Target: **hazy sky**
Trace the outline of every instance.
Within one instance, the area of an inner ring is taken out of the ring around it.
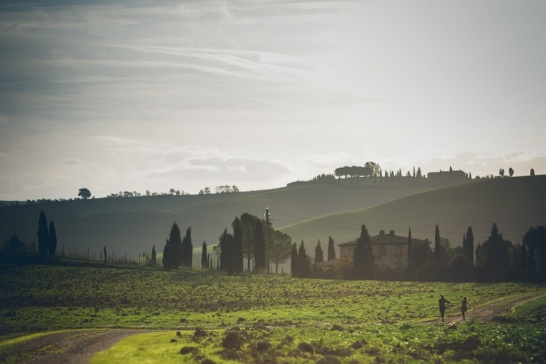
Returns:
[[[194,193],[207,186],[236,185],[243,191],[281,187],[294,180],[306,180],[344,165],[362,165],[371,160],[390,170],[421,168],[424,173],[452,167],[483,176],[513,167],[516,175],[528,175],[531,167],[539,174],[546,174],[546,0],[353,1],[307,1],[273,0],[95,1],[90,6],[78,1],[3,1],[0,7],[0,200],[75,197],[80,187],[88,187],[97,198],[119,191],[165,192],[172,188]]]

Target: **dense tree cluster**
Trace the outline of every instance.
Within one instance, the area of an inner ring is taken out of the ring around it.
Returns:
[[[171,228],[170,233],[163,250],[163,258],[162,262],[165,269],[176,269],[181,266],[192,268],[193,247],[191,237],[191,227],[187,228],[184,240],[182,240],[180,230],[175,221]]]
[[[328,265],[316,264],[312,266],[311,276],[321,278],[400,280],[473,282],[530,281],[539,281],[546,282],[546,226],[531,227],[522,238],[522,243],[515,245],[503,238],[496,224],[493,223],[489,237],[475,247],[474,235],[470,225],[462,238],[462,246],[452,248],[448,239],[441,237],[439,226],[435,227],[434,249],[430,240],[413,240],[410,228],[408,232],[408,265],[396,268],[374,265],[370,238],[366,228],[362,225],[360,236],[357,240],[353,255],[347,259],[339,259]],[[292,254],[292,270],[296,269],[297,277],[299,266],[293,262],[298,261],[299,256],[293,245]]]

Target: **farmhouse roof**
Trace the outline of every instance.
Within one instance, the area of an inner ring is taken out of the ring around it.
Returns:
[[[394,231],[391,230],[391,232],[387,234],[381,231],[379,235],[371,236],[371,245],[402,244],[408,244],[408,237],[399,236],[395,235]],[[355,238],[355,240],[343,243],[338,244],[338,246],[352,246],[356,245],[357,241]],[[420,242],[424,240],[412,238],[412,242]]]

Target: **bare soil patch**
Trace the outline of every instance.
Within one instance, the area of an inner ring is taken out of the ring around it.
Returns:
[[[74,331],[50,334],[39,338],[28,341],[16,346],[0,355],[0,362],[12,362],[33,364],[36,363],[44,364],[63,363],[80,364],[87,363],[93,354],[107,349],[124,337],[141,332],[133,330],[87,330],[83,331]]]

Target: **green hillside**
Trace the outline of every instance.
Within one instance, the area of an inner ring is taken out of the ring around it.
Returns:
[[[520,243],[523,236],[530,226],[546,225],[546,176],[536,176],[485,180],[428,191],[408,196],[381,205],[319,217],[308,221],[285,227],[281,229],[298,241],[302,239],[307,243],[308,249],[316,244],[317,238],[326,243],[331,235],[337,244],[356,239],[360,232],[360,225],[365,224],[372,235],[378,234],[380,230],[395,230],[397,235],[406,236],[410,227],[414,238],[434,240],[435,224],[439,225],[441,236],[448,238],[453,245],[460,245],[468,226],[472,226],[476,243],[484,241],[489,234],[493,223],[496,222],[503,236],[514,243]]]
[[[262,217],[267,206],[270,210],[273,222],[276,228],[301,222],[318,216],[382,204],[403,197],[431,189],[431,185],[352,185],[338,184],[330,185],[309,184],[270,190],[224,194],[119,198],[107,198],[54,202],[15,206],[0,206],[0,242],[7,240],[13,233],[26,242],[36,241],[40,209],[44,211],[48,219],[55,222],[59,242],[58,251],[65,247],[65,253],[76,248],[81,252],[89,250],[99,256],[99,251],[105,245],[109,252],[114,251],[118,256],[126,254],[135,258],[139,252],[150,251],[153,244],[161,252],[173,221],[177,222],[182,231],[191,226],[194,247],[199,248],[204,240],[213,245],[225,228],[231,229],[230,225],[234,218],[246,212]]]
[[[305,184],[270,190],[224,194],[122,198],[107,198],[0,207],[0,242],[6,241],[14,233],[27,242],[35,241],[40,209],[46,213],[48,220],[55,220],[58,239],[58,250],[88,252],[98,255],[103,246],[121,256],[126,253],[133,258],[143,252],[150,252],[153,243],[161,253],[173,221],[177,222],[183,232],[191,225],[194,248],[199,248],[205,239],[209,245],[216,243],[224,228],[230,228],[231,220],[245,212],[262,217],[266,207],[270,209],[274,227],[291,235],[295,241],[305,240],[309,254],[319,238],[323,243],[323,249],[331,235],[338,244],[358,237],[361,224],[365,224],[373,236],[382,229],[386,231],[393,229],[399,235],[405,236],[411,226],[413,237],[433,239],[435,223],[440,225],[440,234],[456,245],[460,244],[464,232],[471,224],[477,242],[483,241],[489,233],[492,223],[496,222],[505,237],[517,244],[529,226],[546,225],[546,176],[536,176],[473,181],[469,183],[449,186],[440,186],[429,184],[354,185],[342,184]]]

